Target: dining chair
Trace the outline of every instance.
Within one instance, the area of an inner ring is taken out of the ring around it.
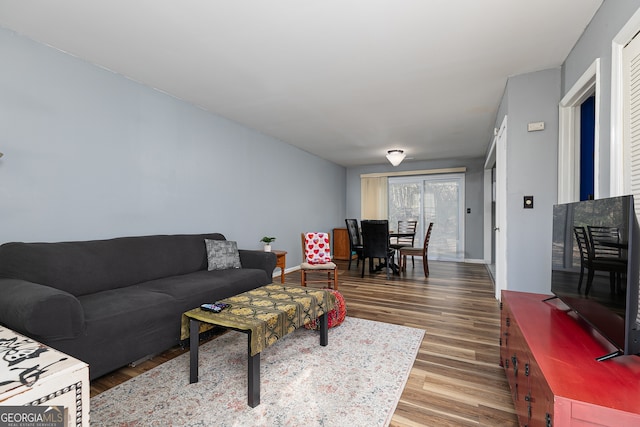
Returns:
[[[325,283],[330,288],[338,291],[338,272],[337,265],[331,261],[330,242],[330,234],[321,232],[307,232],[301,234],[303,261],[300,266],[301,276],[301,285],[305,287],[310,283]],[[321,279],[315,278],[319,273],[322,277]]]
[[[431,222],[428,227],[424,240],[422,247],[403,247],[399,249],[400,267],[400,271],[406,271],[407,256],[422,256],[423,262],[423,268],[425,277],[429,277],[429,272],[428,259],[427,255],[429,242],[434,222]]]
[[[406,236],[392,237],[390,247],[397,251],[401,248],[406,247],[413,247],[415,243],[415,236],[418,220],[400,220],[397,224],[397,228],[396,232],[400,234],[407,234]],[[414,267],[414,260],[412,255],[412,264]]]
[[[622,251],[623,247],[620,243],[620,236],[618,227],[602,226],[594,226],[588,225],[587,230],[591,251],[592,263],[596,263],[600,270],[610,271],[610,282],[611,292],[615,293],[620,287],[622,276],[627,270],[627,260]],[[590,288],[591,282],[587,282],[586,294]]]
[[[578,246],[580,254],[580,274],[578,282],[578,289],[579,293],[581,290],[584,274],[585,269],[589,270],[591,268],[590,266],[589,257],[590,249],[588,237],[585,228],[580,226],[574,226],[574,233]]]
[[[602,271],[609,272],[610,282],[610,290],[612,294],[616,292],[616,285],[620,280],[620,275],[626,272],[627,266],[626,260],[619,258],[596,257],[593,241],[590,234],[586,230],[590,227],[574,226],[574,232],[580,253],[581,266],[580,267],[580,274],[578,282],[578,291],[581,291],[582,284],[585,268],[587,271],[587,280],[585,290],[585,297],[589,294],[594,280],[596,271]],[[600,241],[598,245],[603,244]],[[596,231],[595,235],[598,235]]]
[[[356,267],[358,267],[363,254],[363,247],[361,234],[357,219],[345,219],[349,237],[350,250],[349,259],[348,270],[350,270],[352,259],[355,254],[357,261]]]
[[[620,236],[618,227],[596,226],[587,226],[588,235],[593,251],[594,258],[623,261],[622,246],[620,243]]]
[[[361,222],[363,245],[363,264],[361,277],[364,277],[365,259],[369,257],[369,268],[371,273],[373,270],[373,258],[383,259],[386,260],[377,267],[379,268],[385,268],[387,272],[387,279],[390,279],[390,270],[397,274],[397,268],[393,262],[395,250],[390,247],[388,221],[386,220],[363,220]]]

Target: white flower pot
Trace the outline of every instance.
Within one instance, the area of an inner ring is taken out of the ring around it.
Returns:
[[[265,244],[264,247],[264,251],[267,252],[271,252],[271,245],[269,244]]]

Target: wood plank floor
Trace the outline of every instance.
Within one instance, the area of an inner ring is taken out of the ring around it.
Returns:
[[[430,262],[430,278],[424,278],[420,259],[416,257],[416,268],[408,267],[407,273],[387,280],[384,273],[369,275],[367,271],[362,279],[354,264],[348,272],[346,262],[339,262],[339,289],[345,298],[349,316],[410,326],[427,330],[408,380],[391,422],[391,426],[517,426],[517,419],[505,375],[499,364],[499,335],[500,315],[498,302],[494,299],[493,285],[484,265],[446,262]],[[93,381],[90,388],[93,396],[185,352],[178,347],[133,367],[126,367]],[[300,277],[298,271],[286,275],[286,284],[299,285]]]

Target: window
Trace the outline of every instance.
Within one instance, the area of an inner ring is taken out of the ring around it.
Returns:
[[[418,224],[414,246],[418,247],[422,246],[425,232],[430,222],[434,224],[429,245],[429,259],[460,261],[464,260],[464,174],[443,174],[439,175],[409,176],[405,177],[390,177],[388,184],[388,208],[390,229],[394,229],[399,220],[418,220]]]

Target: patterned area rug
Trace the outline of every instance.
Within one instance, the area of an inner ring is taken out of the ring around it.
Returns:
[[[247,406],[247,335],[232,331],[200,346],[200,375],[198,384],[189,384],[189,354],[184,354],[91,399],[90,417],[91,425],[100,426],[382,426],[388,425],[396,407],[423,338],[424,330],[348,317],[343,324],[329,330],[329,346],[320,347],[318,332],[300,328],[261,353],[261,404],[254,408]]]

